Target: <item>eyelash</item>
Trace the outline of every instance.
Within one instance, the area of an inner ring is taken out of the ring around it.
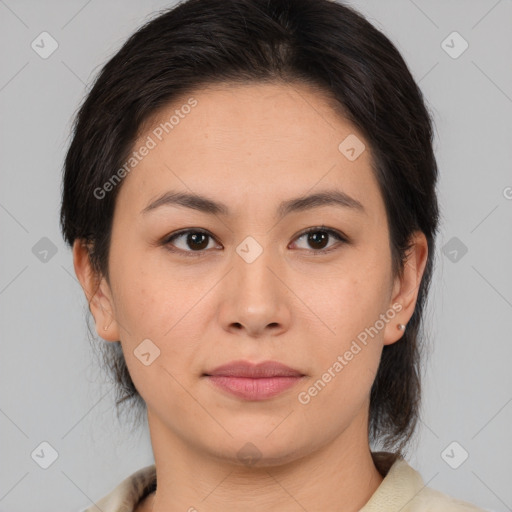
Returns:
[[[186,229],[172,234],[164,238],[161,243],[171,252],[176,253],[180,253],[187,257],[200,257],[205,256],[208,251],[206,249],[195,251],[190,250],[186,251],[181,249],[171,248],[171,242],[180,237],[189,234],[203,234],[215,240],[215,238],[209,233],[201,229]],[[297,240],[311,233],[315,233],[320,232],[325,233],[337,239],[341,244],[345,244],[349,243],[348,238],[336,230],[328,228],[324,226],[317,226],[319,227],[314,227],[300,233],[294,240]],[[340,244],[335,244],[334,246],[327,249],[321,249],[317,250],[311,249],[312,255],[323,255],[337,249]]]

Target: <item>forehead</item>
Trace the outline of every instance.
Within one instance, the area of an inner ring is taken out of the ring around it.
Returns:
[[[225,197],[230,196],[230,191],[237,191],[233,204],[255,199],[261,201],[305,194],[316,187],[323,188],[335,186],[364,203],[378,192],[372,170],[370,150],[361,133],[334,108],[333,101],[320,90],[304,84],[251,83],[247,84],[217,84],[196,90],[182,96],[166,106],[144,124],[132,149],[139,152],[144,147],[150,148],[126,177],[120,195],[129,196],[130,201],[143,208],[148,201],[166,189],[180,189],[203,195],[221,194]],[[346,153],[347,141],[357,152]]]

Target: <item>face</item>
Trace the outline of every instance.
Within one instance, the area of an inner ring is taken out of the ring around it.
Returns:
[[[402,335],[396,324],[405,323],[413,312],[415,294],[405,295],[403,283],[392,276],[389,236],[384,203],[371,170],[370,148],[360,132],[333,111],[322,94],[303,85],[252,84],[217,86],[198,90],[160,112],[138,139],[132,150],[146,153],[124,179],[116,202],[109,259],[110,285],[103,279],[97,296],[99,307],[94,310],[99,335],[108,340],[120,340],[131,377],[147,405],[150,424],[175,442],[218,458],[237,460],[250,443],[270,465],[306,456],[348,430],[365,436],[370,393],[384,344],[396,342]],[[276,361],[296,370],[300,377],[269,377],[258,383],[252,379],[208,377],[216,367],[240,360],[248,362]],[[171,128],[161,128],[174,115]],[[184,194],[174,203],[171,194]]]

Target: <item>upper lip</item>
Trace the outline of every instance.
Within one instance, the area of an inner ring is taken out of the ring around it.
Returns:
[[[276,361],[265,361],[257,364],[242,360],[238,360],[225,364],[205,373],[208,376],[224,376],[237,377],[254,378],[287,377],[300,377],[304,375],[300,371],[296,370]]]

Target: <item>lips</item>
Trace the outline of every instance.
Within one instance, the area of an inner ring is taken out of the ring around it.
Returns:
[[[276,361],[267,361],[257,364],[250,363],[245,361],[235,361],[224,365],[220,366],[204,374],[208,381],[214,385],[215,389],[220,390],[232,396],[246,400],[258,401],[271,398],[294,386],[306,376],[301,372]]]
[[[220,366],[204,374],[208,376],[226,376],[231,377],[254,378],[287,377],[300,377],[304,375],[300,372],[283,364],[276,361],[267,361],[256,364],[245,361],[233,361],[233,362]]]

